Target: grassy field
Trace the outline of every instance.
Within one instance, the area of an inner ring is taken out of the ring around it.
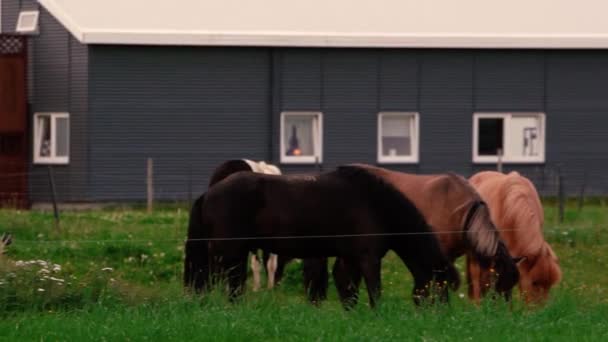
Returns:
[[[369,310],[364,292],[357,308],[351,312],[343,312],[332,284],[328,300],[317,308],[306,303],[301,284],[301,264],[292,262],[282,285],[273,291],[249,292],[236,304],[229,304],[219,292],[202,298],[184,296],[181,286],[183,243],[187,222],[187,210],[178,206],[159,210],[150,215],[140,210],[118,208],[87,212],[63,213],[60,229],[54,228],[51,213],[0,210],[0,232],[11,231],[15,240],[0,263],[0,339],[15,340],[296,340],[489,340],[599,340],[608,337],[608,235],[608,206],[599,200],[579,210],[573,205],[568,205],[564,223],[558,225],[554,204],[546,207],[546,237],[560,257],[564,280],[553,292],[550,302],[544,307],[526,308],[517,300],[509,304],[487,300],[478,307],[472,305],[463,297],[466,290],[464,286],[452,294],[449,305],[415,308],[410,298],[411,279],[407,270],[392,253],[383,260],[383,297],[378,310]]]

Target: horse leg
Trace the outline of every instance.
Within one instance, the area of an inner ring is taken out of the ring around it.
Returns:
[[[268,283],[267,285],[268,289],[272,289],[274,287],[275,283],[275,274],[277,269],[278,257],[276,254],[271,253],[268,259],[267,264],[267,271]]]
[[[468,289],[468,295],[471,300],[476,303],[479,303],[482,294],[481,281],[481,268],[479,264],[475,261],[473,256],[469,252],[466,256],[466,266]]]
[[[261,281],[260,279],[261,263],[260,263],[256,254],[252,254],[250,261],[253,277],[253,291],[256,292],[260,289],[260,285]]]
[[[371,308],[375,308],[377,301],[380,297],[381,289],[381,259],[377,257],[368,256],[361,259],[360,263],[361,271],[367,287],[370,305]]]
[[[309,301],[314,304],[317,304],[326,298],[328,283],[327,258],[308,258],[303,260],[304,265],[303,269],[304,277],[304,285]]]
[[[185,248],[184,275],[184,284],[186,288],[194,288],[195,293],[199,294],[207,289],[209,278],[209,271],[208,250],[206,241],[187,241]]]
[[[246,278],[247,264],[247,260],[248,252],[243,255],[236,256],[231,258],[226,258],[224,264],[224,269],[228,271],[226,272],[228,285],[228,293],[230,301],[233,302],[245,291],[244,287]]]
[[[340,299],[345,310],[351,310],[358,302],[359,292],[359,288],[362,276],[358,265],[351,260],[343,258],[336,258],[333,268],[332,273],[334,280]]]

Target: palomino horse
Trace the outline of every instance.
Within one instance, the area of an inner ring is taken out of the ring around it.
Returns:
[[[511,291],[518,281],[517,259],[512,258],[505,244],[501,239],[490,217],[489,209],[475,190],[463,177],[451,173],[435,175],[417,175],[398,172],[368,165],[356,165],[392,185],[411,200],[424,216],[426,221],[435,233],[444,252],[451,262],[465,253],[470,254],[484,270],[494,269],[497,273],[495,288],[497,292],[503,294],[506,298],[510,298]],[[360,278],[352,266],[342,260],[336,260],[333,271],[334,277],[339,294],[345,305],[350,305],[357,300],[358,289]]]
[[[419,296],[430,295],[429,285],[440,289],[440,299],[447,300],[447,284],[454,284],[458,278],[457,271],[443,253],[436,238],[415,206],[401,193],[392,186],[367,170],[354,166],[346,166],[334,171],[314,176],[278,176],[241,172],[232,175],[210,188],[204,197],[200,219],[203,228],[188,236],[189,241],[201,239],[208,242],[186,250],[186,258],[193,264],[185,270],[197,270],[204,267],[196,263],[211,261],[212,281],[218,275],[227,276],[230,298],[234,299],[242,293],[246,279],[247,254],[250,250],[261,249],[289,257],[310,258],[338,256],[357,266],[366,282],[371,306],[374,306],[380,294],[380,269],[381,259],[389,249],[395,251],[412,273],[415,281],[414,299],[418,304]],[[208,278],[185,283],[199,291],[205,289]]]
[[[550,288],[561,280],[561,271],[557,257],[548,243],[544,240],[543,235],[544,212],[539,196],[533,184],[526,178],[516,172],[512,172],[507,175],[498,172],[486,171],[475,174],[469,180],[489,206],[493,222],[499,227],[499,231],[511,254],[525,257],[518,265],[520,275],[519,288],[526,302],[540,302],[547,299]],[[486,271],[481,269],[475,259],[467,258],[467,270],[469,282],[469,296],[476,301],[487,291],[487,280],[489,276]]]
[[[243,171],[277,175],[281,174],[280,169],[272,164],[268,164],[263,161],[257,162],[246,159],[240,159],[236,160],[229,160],[219,165],[214,171],[210,179],[208,187],[210,187],[227,177],[235,173]],[[196,235],[195,231],[201,229],[200,216],[201,208],[204,194],[198,198],[194,203],[191,210],[189,225],[189,234]],[[269,289],[273,288],[275,281],[275,275],[277,268],[277,260],[278,258],[276,254],[270,254],[265,260],[268,280],[267,285]],[[260,280],[261,266],[256,251],[252,251],[251,265],[254,282],[253,291],[259,290],[261,282]],[[206,276],[206,271],[202,270],[196,271],[186,269],[184,273],[184,282],[191,285],[194,281],[193,276],[200,273],[200,276]],[[191,248],[197,249],[197,244],[206,243],[201,241],[192,241],[186,243],[186,249]],[[187,260],[185,263],[186,268],[191,267],[191,262]],[[193,255],[187,253],[185,255]]]

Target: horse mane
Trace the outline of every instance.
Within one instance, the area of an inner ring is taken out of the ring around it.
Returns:
[[[209,187],[219,182],[229,176],[240,171],[250,171],[256,173],[279,175],[281,175],[280,169],[274,165],[265,163],[264,161],[257,162],[246,159],[234,159],[223,162],[216,168],[212,175],[209,183]]]
[[[452,288],[458,288],[460,281],[458,272],[445,256],[433,231],[426,221],[423,215],[409,198],[393,185],[364,166],[358,165],[345,165],[337,168],[334,172],[340,177],[357,185],[364,193],[374,212],[376,217],[386,228],[388,233],[404,233],[405,226],[410,229],[405,233],[420,233],[406,237],[402,235],[388,238],[391,249],[397,249],[408,254],[410,261],[429,263],[438,271],[446,271]]]
[[[537,192],[533,184],[526,178],[521,176],[516,172],[510,172],[504,180],[499,191],[499,200],[502,204],[501,217],[499,221],[505,225],[504,229],[516,229],[522,231],[518,233],[527,235],[525,239],[519,239],[526,242],[526,246],[521,246],[521,251],[522,255],[531,256],[541,253],[543,247],[544,241],[542,230],[544,222],[544,215],[541,202]]]
[[[496,255],[501,244],[500,236],[491,218],[490,210],[474,187],[463,177],[448,171],[447,176],[462,187],[462,188],[471,198],[460,206],[467,207],[467,213],[463,222],[463,229],[466,233],[466,239],[470,244],[474,251],[476,256],[482,261],[486,261],[490,258]]]

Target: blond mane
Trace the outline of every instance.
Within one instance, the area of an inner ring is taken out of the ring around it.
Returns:
[[[501,196],[500,202],[503,204],[501,212],[503,217],[497,223],[500,229],[504,229],[521,230],[526,233],[525,245],[520,245],[521,250],[519,252],[523,255],[527,255],[531,256],[539,254],[544,243],[543,232],[544,218],[544,214],[541,202],[535,187],[527,178],[523,177],[518,172],[512,172],[507,175],[499,192]]]

